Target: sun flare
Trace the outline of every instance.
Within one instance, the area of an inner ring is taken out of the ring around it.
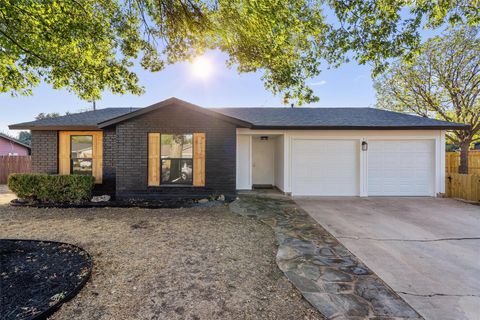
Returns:
[[[210,60],[205,57],[198,57],[193,60],[192,65],[192,72],[195,77],[202,79],[206,79],[210,77],[213,71],[213,66]]]

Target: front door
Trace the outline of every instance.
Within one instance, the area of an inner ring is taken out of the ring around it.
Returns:
[[[253,185],[274,185],[275,163],[274,155],[275,149],[275,140],[270,137],[252,137],[252,175]]]

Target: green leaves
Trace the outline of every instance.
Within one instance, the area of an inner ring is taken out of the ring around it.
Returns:
[[[74,203],[89,200],[91,196],[95,183],[95,179],[93,176],[81,175],[53,175],[29,173],[13,173],[8,178],[8,187],[21,199],[35,200],[40,202],[61,203]]]
[[[28,95],[43,80],[58,89],[66,88],[86,100],[98,100],[105,90],[120,94],[127,93],[140,94],[144,91],[136,74],[131,71],[134,62],[153,72],[161,71],[165,65],[191,59],[209,49],[218,49],[229,54],[227,65],[236,67],[239,72],[260,72],[266,88],[276,94],[283,94],[286,101],[291,100],[301,104],[318,100],[306,83],[306,79],[318,76],[323,68],[336,66],[353,59],[362,64],[373,64],[375,76],[384,71],[390,58],[412,59],[418,52],[420,44],[419,28],[432,28],[463,23],[478,27],[480,16],[477,0],[433,1],[365,0],[361,1],[345,0],[337,1],[305,0],[114,0],[0,0],[0,92]]]
[[[138,77],[128,69],[133,65],[128,61],[137,53],[119,48],[123,29],[135,30],[135,24],[130,23],[125,15],[121,15],[121,7],[114,1],[81,0],[77,1],[33,1],[1,0],[0,14],[0,51],[0,75],[3,75],[0,85],[0,92],[10,92],[14,94],[31,94],[31,88],[44,81],[50,84],[57,89],[66,88],[87,100],[100,98],[101,92],[107,89],[115,93],[123,93],[128,92],[141,93],[142,89],[138,85]],[[139,42],[135,36],[128,42]]]
[[[400,60],[391,65],[387,72],[375,80],[375,86],[377,93],[377,106],[381,108],[405,112],[409,112],[424,116],[428,116],[443,120],[465,123],[470,125],[470,130],[455,131],[447,135],[454,144],[470,143],[479,139],[480,123],[480,41],[478,28],[463,27],[465,28],[451,29],[442,37],[435,37],[426,42],[420,49],[420,54],[416,56],[408,63]]]

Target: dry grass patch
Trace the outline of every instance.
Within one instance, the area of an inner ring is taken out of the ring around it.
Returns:
[[[90,253],[94,262],[92,278],[77,296],[54,315],[53,319],[289,319],[321,319],[320,314],[304,300],[300,294],[288,281],[277,267],[275,261],[276,247],[273,233],[269,227],[253,219],[238,216],[230,213],[227,207],[175,209],[104,208],[94,209],[41,209],[11,206],[0,206],[0,238],[30,238],[68,242],[82,247]]]
[[[9,202],[17,197],[8,189],[7,185],[0,185],[0,205],[11,203]]]

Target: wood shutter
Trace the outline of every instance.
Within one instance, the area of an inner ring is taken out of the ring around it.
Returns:
[[[70,173],[70,136],[69,132],[64,131],[60,131],[59,134],[59,142],[58,146],[59,160],[59,165],[58,163],[59,168],[58,173],[62,175],[69,175]]]
[[[194,150],[193,159],[193,173],[194,171],[193,180],[193,186],[205,186],[205,169],[206,141],[206,137],[205,133],[194,133],[193,137],[194,139],[194,143],[193,152]]]
[[[64,175],[69,175],[71,170],[70,165],[71,167],[71,136],[80,135],[88,135],[92,136],[92,162],[93,160],[92,169],[92,174],[95,178],[95,183],[99,184],[102,183],[103,173],[103,131],[59,131],[58,140],[58,173]]]
[[[102,183],[103,173],[103,133],[101,132],[95,132],[93,135],[92,139],[93,143],[93,152],[92,159],[93,161],[92,174],[95,178],[95,182],[98,184]]]
[[[148,136],[148,186],[160,186],[160,133],[149,133]]]

